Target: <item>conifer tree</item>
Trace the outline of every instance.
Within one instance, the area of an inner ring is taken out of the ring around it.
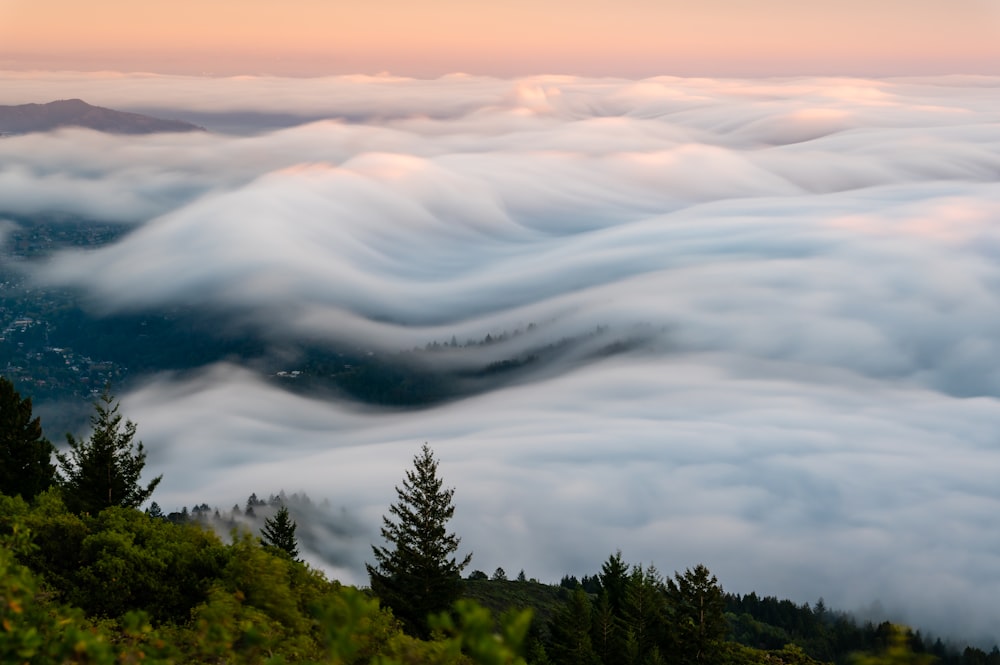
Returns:
[[[67,438],[70,448],[68,453],[56,453],[62,477],[61,481],[67,506],[79,513],[97,513],[110,506],[116,506],[136,508],[148,499],[163,477],[157,476],[144,487],[139,484],[146,457],[142,442],[133,444],[137,426],[131,420],[123,420],[117,403],[107,388],[94,404],[96,413],[90,418],[93,430],[88,440],[78,439],[67,433]]]
[[[665,599],[666,587],[657,569],[651,564],[645,568],[641,565],[634,566],[627,580],[625,604],[623,618],[627,633],[632,636],[638,659],[644,661],[653,648],[662,641],[662,627],[665,617]]]
[[[595,636],[595,643],[605,665],[620,665],[625,664],[627,631],[624,626],[624,618],[629,569],[623,558],[621,550],[617,550],[615,554],[610,556],[602,565],[599,577],[601,587],[598,628],[599,634]]]
[[[418,455],[414,457],[414,468],[407,471],[401,487],[395,487],[399,500],[389,508],[392,519],[384,516],[381,533],[388,547],[372,546],[376,565],[366,564],[372,590],[403,624],[408,632],[421,636],[428,635],[427,618],[429,614],[448,610],[461,593],[461,571],[471,562],[471,553],[460,561],[453,556],[461,541],[454,533],[448,533],[446,526],[455,511],[452,502],[454,489],[444,489],[442,480],[437,474],[438,464],[426,442]]]
[[[19,496],[28,501],[53,484],[55,477],[55,467],[52,462],[53,445],[43,435],[39,417],[32,418],[32,405],[30,397],[22,399],[9,380],[0,376],[0,493],[10,496]]]
[[[550,658],[555,665],[597,665],[603,662],[594,650],[591,639],[592,605],[587,593],[581,588],[577,588],[570,595],[565,604],[550,620],[550,629],[552,640]]]
[[[687,569],[684,574],[675,573],[675,579],[667,579],[667,595],[673,615],[675,654],[679,662],[688,665],[718,662],[719,650],[728,630],[722,589],[718,584],[716,576],[711,574],[705,565],[699,564],[693,569]]]
[[[287,507],[282,505],[273,517],[266,518],[261,531],[263,543],[285,553],[292,559],[296,559],[299,553],[295,533],[297,525],[290,517]]]

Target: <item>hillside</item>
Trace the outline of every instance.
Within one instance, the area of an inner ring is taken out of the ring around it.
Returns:
[[[47,131],[64,127],[82,127],[109,133],[124,134],[145,134],[161,132],[178,132],[205,131],[201,127],[185,122],[157,118],[140,114],[123,112],[91,105],[79,99],[69,99],[40,104],[35,103],[11,106],[0,106],[0,134],[16,134]]]

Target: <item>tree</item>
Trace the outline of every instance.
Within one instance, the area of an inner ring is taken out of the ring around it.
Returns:
[[[550,620],[550,631],[552,638],[550,655],[552,662],[558,665],[592,665],[602,662],[593,648],[591,637],[592,605],[587,593],[581,588],[577,588],[570,595],[565,604]]]
[[[426,442],[418,455],[414,457],[414,468],[406,472],[402,487],[395,487],[399,501],[389,507],[393,519],[384,516],[381,534],[389,547],[372,546],[376,565],[366,564],[372,589],[403,623],[406,631],[423,636],[428,635],[427,615],[449,609],[461,593],[461,572],[471,561],[471,553],[459,562],[453,555],[457,550],[461,540],[453,533],[448,533],[446,527],[454,512],[452,501],[454,489],[444,489],[442,480],[437,475],[438,464]]]
[[[704,565],[700,564],[693,569],[687,569],[684,574],[675,573],[675,579],[667,579],[667,594],[673,614],[673,627],[675,631],[676,651],[679,662],[686,664],[718,663],[718,653],[728,630],[722,589],[715,578]]]
[[[626,646],[627,632],[624,627],[624,616],[629,569],[623,558],[621,550],[617,550],[615,554],[610,556],[602,566],[599,576],[601,587],[599,611],[597,626],[599,632],[595,637],[595,643],[599,654],[607,665],[620,665],[626,661]]]
[[[55,477],[55,468],[51,459],[54,447],[43,435],[39,417],[32,418],[32,403],[30,398],[22,399],[9,380],[0,376],[0,492],[9,496],[20,496],[28,502],[53,484]]]
[[[285,553],[292,559],[296,559],[299,553],[295,533],[297,525],[290,517],[287,507],[281,505],[274,517],[266,518],[261,531],[263,543]]]
[[[632,662],[646,661],[647,657],[660,642],[664,615],[665,587],[661,577],[654,565],[644,566],[636,565],[627,579],[625,603],[623,618],[626,631],[632,640],[637,656]]]
[[[914,653],[910,643],[912,634],[906,626],[891,624],[883,624],[880,629],[884,626],[888,633],[886,646],[877,654],[853,654],[850,661],[853,665],[929,665],[937,660],[933,655],[925,653]],[[966,647],[964,654],[963,662],[976,662],[972,657],[972,648]],[[982,662],[985,662],[985,654],[977,649],[983,657]]]
[[[629,569],[623,558],[621,550],[617,550],[615,554],[610,556],[602,566],[599,576],[602,587],[607,591],[612,611],[616,616],[621,616],[623,611],[626,599],[626,588],[628,583]]]
[[[56,454],[62,476],[61,480],[67,505],[79,513],[89,512],[95,514],[108,507],[117,506],[136,508],[148,499],[163,477],[156,477],[144,487],[138,484],[146,458],[142,442],[133,444],[137,426],[131,420],[124,421],[117,404],[107,388],[94,404],[96,413],[90,418],[93,430],[88,440],[77,439],[68,433],[69,452]]]

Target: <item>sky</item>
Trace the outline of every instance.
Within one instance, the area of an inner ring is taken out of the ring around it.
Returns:
[[[203,502],[224,507],[283,489],[329,500],[347,526],[325,532],[308,559],[344,582],[365,583],[363,565],[398,482],[425,440],[439,457],[445,482],[456,489],[454,527],[477,568],[556,581],[564,574],[593,574],[613,551],[668,573],[704,562],[728,591],[763,593],[850,610],[879,606],[895,620],[992,646],[1000,620],[1000,488],[1000,290],[1000,47],[997,2],[967,0],[610,2],[370,2],[355,8],[327,2],[74,2],[0,0],[0,105],[80,97],[93,104],[198,122],[209,132],[122,137],[76,129],[0,138],[0,243],[18,219],[57,212],[126,225],[132,232],[100,250],[66,252],[26,268],[34,285],[76,289],[95,314],[204,306],[244,334],[276,346],[352,344],[376,354],[519,331],[500,344],[447,351],[433,362],[470,369],[572,337],[583,340],[577,352],[515,384],[421,411],[382,411],[341,399],[291,394],[233,358],[188,375],[148,376],[120,396],[148,450],[150,469],[165,476],[155,498],[167,510]],[[630,351],[607,358],[595,351],[624,340]]]
[[[655,0],[515,0],[487,3],[452,0],[373,0],[362,3],[335,3],[324,0],[213,0],[207,3],[190,0],[100,0],[84,3],[73,0],[0,0],[0,69],[149,71],[203,75],[264,74],[295,76],[384,72],[426,78],[455,72],[506,77],[539,74],[640,77],[666,74],[720,76],[808,75],[993,74],[1000,72],[1000,1],[996,0]]]

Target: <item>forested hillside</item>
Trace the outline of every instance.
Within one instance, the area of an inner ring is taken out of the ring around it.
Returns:
[[[154,501],[144,510],[160,479],[145,472],[145,454],[134,424],[119,414],[117,401],[106,391],[95,405],[90,438],[72,439],[69,451],[56,456],[27,400],[0,377],[0,661],[6,663],[448,663],[590,665],[684,664],[949,663],[964,665],[1000,663],[1000,650],[958,649],[896,625],[861,623],[818,602],[810,607],[771,597],[730,595],[703,564],[667,575],[650,566],[628,564],[620,551],[610,556],[595,574],[544,585],[520,572],[513,581],[501,567],[489,575],[476,569],[461,577],[472,557],[458,555],[461,539],[446,529],[453,512],[453,490],[445,488],[430,447],[425,444],[407,472],[381,527],[385,544],[374,548],[369,571],[371,588],[359,589],[337,583],[298,559],[296,509],[306,500],[274,495],[268,503],[252,496],[245,510],[221,511],[204,506],[165,515]],[[216,534],[221,523],[231,527],[225,540]]]

